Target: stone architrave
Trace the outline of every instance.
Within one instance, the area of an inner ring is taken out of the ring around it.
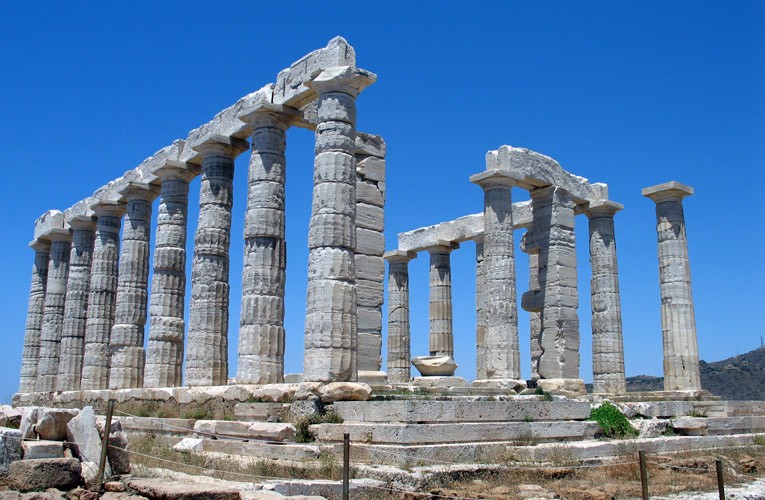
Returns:
[[[56,390],[56,378],[58,370],[62,329],[64,317],[65,303],[72,237],[69,229],[54,229],[47,235],[51,242],[51,246],[44,306],[44,313],[40,339],[39,363],[38,368],[37,392],[50,392]]]
[[[409,283],[408,264],[411,259],[416,258],[416,253],[396,250],[384,253],[384,258],[388,263],[389,268],[388,277],[388,336],[387,369],[388,381],[393,384],[408,384],[411,378],[410,366],[411,346],[409,304]]]
[[[538,370],[539,360],[542,354],[541,343],[541,309],[538,308],[532,311],[528,310],[530,331],[531,379],[536,380],[540,378]],[[539,256],[538,249],[530,249],[527,244],[530,233],[530,227],[521,239],[520,249],[528,254],[529,266],[529,290],[539,290]]]
[[[485,337],[486,367],[486,378],[491,379],[520,379],[520,356],[518,332],[518,319],[516,301],[516,287],[512,206],[511,188],[515,185],[515,180],[506,172],[498,170],[488,170],[471,176],[470,180],[484,189],[484,262],[487,292],[486,307],[487,320]]]
[[[229,269],[229,253],[233,195],[234,158],[248,148],[248,142],[219,135],[205,137],[192,147],[202,155],[199,217],[194,242],[194,257],[191,276],[192,288],[186,359],[186,384],[192,386],[226,385],[228,377],[228,364],[227,355],[228,345]]]
[[[109,388],[114,390],[143,387],[145,357],[144,346],[144,333],[147,316],[152,203],[159,191],[156,187],[146,184],[130,182],[120,193],[126,204],[126,214],[124,220],[116,299],[115,321],[111,331],[109,346],[111,363],[110,367]]]
[[[661,302],[661,309],[664,355],[664,390],[701,390],[698,348],[693,299],[691,289],[691,277],[684,214],[682,203],[683,198],[694,193],[693,188],[674,181],[642,189],[642,194],[656,203]]]
[[[430,356],[447,357],[453,358],[454,354],[451,275],[450,254],[452,250],[459,248],[459,244],[440,240],[439,245],[429,248],[430,258],[429,287],[429,321],[430,325],[429,342],[429,348]]]
[[[540,355],[537,373],[541,379],[579,379],[579,333],[576,256],[574,227],[575,203],[568,192],[559,187],[549,186],[530,191],[533,204],[533,226],[529,240],[526,244],[530,253],[538,253],[539,289],[525,293],[522,301],[524,309],[531,311],[541,311]]]
[[[150,322],[143,387],[174,387],[181,386],[185,327],[184,314],[186,279],[186,248],[189,183],[198,174],[197,169],[180,162],[167,161],[165,165],[153,172],[161,181],[153,264],[153,274],[149,308]]]
[[[356,68],[346,66],[327,69],[318,74],[308,85],[318,94],[317,108],[318,122],[316,134],[312,212],[309,227],[309,253],[307,303],[305,330],[304,378],[307,381],[355,381],[357,377],[357,298],[355,260],[356,238],[356,128],[356,96],[375,79],[375,75]]]
[[[286,131],[294,119],[295,111],[287,107],[266,103],[262,103],[239,114],[239,118],[249,124],[253,130],[251,141],[252,152],[248,172],[248,188],[244,235],[244,265],[242,273],[242,295],[239,336],[237,382],[251,384],[283,383],[284,377],[284,355],[285,341],[284,318],[284,298],[287,262],[285,233]]]
[[[92,207],[97,218],[96,233],[92,258],[85,338],[81,386],[81,390],[98,390],[107,389],[109,384],[109,339],[114,319],[118,277],[121,220],[125,210],[124,203],[113,201],[100,200]]]
[[[486,299],[487,301],[486,278],[486,269],[484,263],[484,241],[483,234],[474,238],[476,255],[476,379],[481,380],[487,378],[486,371],[486,359],[487,357],[485,339],[487,318]]]
[[[589,220],[591,277],[592,343],[593,393],[618,394],[626,392],[622,323],[614,224],[614,215],[624,207],[616,202],[605,201],[601,203],[591,203],[585,212]]]
[[[92,257],[95,238],[96,223],[93,217],[87,216],[74,217],[68,221],[73,231],[65,305],[60,351],[60,358],[56,383],[58,391],[80,390],[86,326]]]
[[[51,244],[48,240],[36,239],[28,245],[36,252],[33,266],[23,349],[19,392],[35,392],[37,383],[37,373],[39,360],[40,338],[44,314],[44,309]]]

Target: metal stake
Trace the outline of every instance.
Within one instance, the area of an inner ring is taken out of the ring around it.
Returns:
[[[344,500],[349,500],[349,474],[350,436],[347,432],[343,436],[343,478],[342,489],[343,487],[342,498]]]
[[[107,452],[112,418],[115,404],[115,400],[110,399],[108,403],[106,418],[102,441],[101,455],[96,478],[97,491],[101,491],[103,486],[103,477],[107,456]]]
[[[645,455],[645,451],[639,450],[639,461],[641,481],[642,495],[642,500],[649,500],[648,485],[648,476]]]

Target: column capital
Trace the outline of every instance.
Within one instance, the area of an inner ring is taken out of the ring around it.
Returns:
[[[126,202],[137,199],[152,202],[159,195],[159,187],[149,184],[130,181],[123,186],[116,189],[117,194],[120,196],[120,200]]]
[[[124,202],[111,200],[96,200],[91,206],[97,218],[98,217],[107,216],[118,217],[122,217],[126,210],[126,205]]]
[[[383,258],[390,264],[407,263],[411,260],[416,258],[418,256],[415,252],[400,250],[396,250],[388,251],[383,254]]]
[[[507,171],[496,169],[491,169],[473,175],[469,177],[470,182],[478,185],[485,190],[500,188],[510,188],[516,185],[519,181],[514,176]]]
[[[37,253],[39,252],[46,253],[50,251],[51,242],[44,239],[36,238],[27,245],[31,248]]]
[[[70,217],[67,219],[67,223],[71,226],[73,230],[89,230],[94,231],[96,228],[96,221],[94,217],[89,215],[81,214]]]
[[[339,66],[324,69],[305,84],[318,94],[322,94],[330,92],[341,92],[355,97],[367,87],[376,81],[378,75],[362,69],[349,66]]]
[[[452,251],[459,248],[459,243],[446,240],[437,240],[436,245],[431,246],[427,250],[431,255],[436,254],[448,254]]]
[[[252,130],[262,127],[276,127],[285,130],[291,126],[294,122],[302,117],[302,113],[294,108],[278,104],[266,102],[261,102],[243,110],[236,115],[238,119],[248,124]]]
[[[607,200],[600,200],[602,201],[590,202],[583,211],[586,216],[591,219],[594,218],[602,218],[609,217],[613,218],[616,213],[623,210],[624,206],[622,204]]]
[[[222,154],[234,158],[245,151],[249,149],[249,145],[248,141],[231,137],[217,133],[208,133],[190,144],[191,149],[201,154],[202,158]]]
[[[691,187],[675,181],[671,181],[649,187],[647,187],[642,189],[642,195],[651,199],[657,204],[668,201],[675,201],[680,202],[683,198],[694,194],[694,189]]]
[[[151,173],[157,177],[162,182],[171,179],[180,179],[190,183],[195,177],[199,175],[200,169],[199,165],[180,161],[167,159],[163,164],[154,169]]]
[[[60,242],[72,242],[72,237],[71,230],[68,228],[52,228],[43,236],[48,239],[53,243]]]

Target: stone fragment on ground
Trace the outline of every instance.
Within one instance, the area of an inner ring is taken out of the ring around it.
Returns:
[[[16,409],[9,405],[0,405],[0,426],[9,427],[19,427],[21,420],[22,416],[22,412]]]
[[[26,407],[23,412],[20,424],[20,428],[24,439],[34,439],[57,440],[62,441],[67,438],[67,423],[78,414],[79,410],[54,408],[32,407]]]
[[[39,441],[24,441],[22,444],[24,459],[64,458],[64,443],[60,441],[37,440]]]
[[[239,500],[240,496],[239,491],[211,482],[181,482],[165,479],[132,479],[128,481],[128,486],[140,494],[156,500]]]
[[[10,466],[7,479],[9,486],[15,490],[24,492],[44,490],[50,488],[56,488],[64,490],[72,489],[79,485],[81,480],[79,460],[72,458],[57,458],[55,459],[35,459],[14,461]]]
[[[22,459],[22,434],[20,430],[0,427],[0,473],[6,473],[11,463]]]
[[[364,383],[344,382],[332,382],[321,387],[319,396],[322,402],[326,404],[330,404],[336,401],[366,401],[370,398],[372,390],[370,386]]]
[[[92,407],[87,406],[78,415],[70,420],[67,425],[67,432],[66,436],[75,457],[79,458],[83,463],[83,477],[89,480],[90,476],[88,471],[94,467],[97,471],[100,462],[101,446],[102,444],[100,436],[96,426],[96,419]],[[110,477],[112,472],[107,459],[107,463],[104,469],[105,477]]]

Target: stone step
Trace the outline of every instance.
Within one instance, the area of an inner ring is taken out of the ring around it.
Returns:
[[[285,403],[257,402],[255,403],[237,403],[234,407],[234,413],[237,420],[246,421],[251,421],[285,422],[287,419],[287,414],[289,410],[290,404]]]
[[[220,439],[233,438],[272,441],[294,441],[296,429],[292,424],[287,423],[265,422],[250,422],[215,420],[197,420],[194,426],[194,432],[197,437],[210,437]]]
[[[348,433],[352,442],[391,444],[428,444],[499,441],[507,441],[523,444],[557,441],[567,441],[593,439],[601,430],[597,423],[585,421],[547,421],[543,422],[498,422],[418,424],[404,423],[352,423],[311,425],[310,429],[319,443],[339,442],[343,441],[343,434]]]
[[[145,417],[135,417],[115,416],[113,420],[118,420],[122,425],[123,430],[127,432],[149,433],[153,434],[183,436],[192,435],[194,431],[194,426],[197,420],[193,419],[167,418]]]
[[[328,448],[319,445],[288,443],[272,443],[260,441],[243,441],[189,438],[185,438],[172,447],[175,451],[184,453],[216,453],[249,457],[280,460],[312,460],[318,458],[323,449]]]
[[[434,401],[366,401],[362,402],[348,401],[336,402],[333,409],[345,422],[382,422],[435,423],[458,422],[489,422],[571,420],[584,420],[590,417],[591,406],[589,402],[573,401],[548,401],[526,400],[494,401]]]
[[[742,417],[682,417],[671,421],[675,431],[681,434],[698,435],[727,435],[757,433],[765,433],[765,416],[746,416]]]

